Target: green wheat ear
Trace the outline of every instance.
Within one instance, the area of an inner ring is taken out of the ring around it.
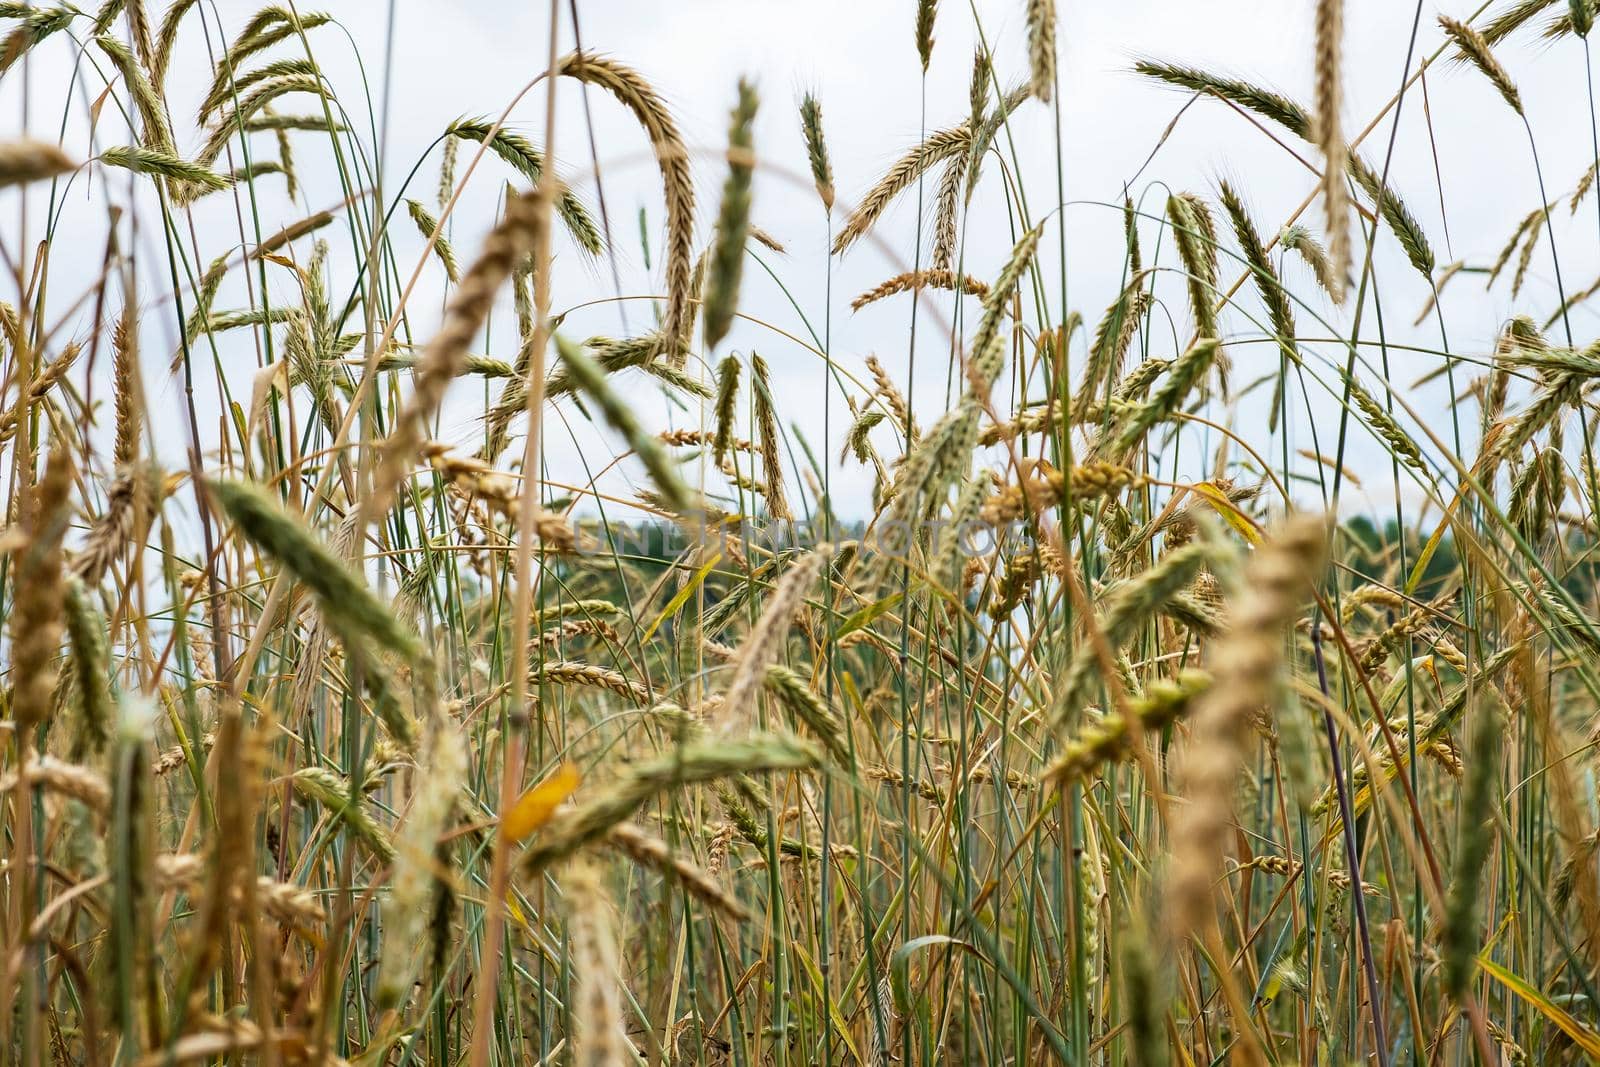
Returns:
[[[612,58],[615,18],[557,3],[555,41],[523,40],[526,93],[499,119],[461,118],[417,142],[393,89],[451,95],[471,81],[387,49],[389,25],[274,0],[241,11],[183,0],[0,0],[0,80],[28,98],[0,165],[0,871],[4,1063],[283,1062],[841,1064],[1408,1061],[1527,1063],[1598,1058],[1599,835],[1589,789],[1600,641],[1596,591],[1600,346],[1583,336],[1600,284],[1556,277],[1590,248],[1599,168],[1581,105],[1595,0],[1492,0],[1472,17],[1423,27],[1403,84],[1371,75],[1370,5],[1313,0],[1291,62],[1306,99],[1189,61],[1137,60],[1126,96],[1169,94],[1170,127],[1134,125],[1136,101],[1073,94],[1102,59],[1081,49],[1116,6],[1038,0],[904,5],[880,56],[848,20],[814,38],[876,79],[826,127],[820,102],[851,84],[821,82],[763,125],[752,84],[670,48]],[[1170,145],[1253,146],[1247,178],[1186,174]],[[1485,230],[1459,211],[1465,153],[1506,217]],[[1097,187],[1094,129],[1110,123],[1137,168]],[[1524,125],[1533,175],[1500,139],[1444,137],[1462,121]],[[744,40],[757,22],[722,10],[731,57],[801,44]],[[1563,149],[1568,187],[1545,189],[1534,130]],[[1451,94],[1483,90],[1509,107],[1463,116]]]
[[[814,185],[825,210],[831,213],[835,198],[833,170],[822,128],[822,108],[815,96],[808,92],[803,97],[800,106],[801,126]]]
[[[231,184],[231,180],[197,163],[183,159],[162,150],[130,145],[108,148],[102,151],[98,157],[99,162],[106,165],[186,183],[208,190],[227,189]]]
[[[415,635],[381,602],[362,578],[321,539],[261,488],[241,481],[222,479],[207,483],[226,514],[243,535],[279,562],[295,579],[312,591],[327,622],[346,642],[359,647],[369,640],[416,663],[422,659],[422,650]]]
[[[737,308],[749,225],[751,187],[755,162],[751,129],[756,115],[759,100],[752,85],[741,79],[738,90],[738,101],[732,113],[728,141],[729,175],[725,184],[710,261],[709,275],[702,310],[703,325],[706,349],[712,352],[729,331]]]
[[[622,401],[611,388],[604,373],[577,345],[558,334],[555,340],[564,367],[581,393],[596,404],[607,423],[621,434],[646,468],[663,499],[674,512],[687,515],[693,506],[693,497],[678,475],[675,465],[655,437],[644,430],[631,407]]]

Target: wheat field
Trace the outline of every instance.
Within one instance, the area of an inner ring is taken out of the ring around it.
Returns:
[[[0,1],[0,158],[0,1056],[6,1064],[715,1065],[1600,1063],[1600,646],[1597,281],[1600,146],[1588,52],[1595,0],[1500,0],[1439,17],[1419,2],[1393,87],[1352,86],[1345,0],[1313,0],[1300,94],[1128,42],[1119,76],[1159,94],[1171,122],[1125,132],[1149,159],[1105,188],[1064,190],[1076,151],[1061,123],[1081,5],[1017,0],[999,26],[968,5],[906,0],[896,45],[920,72],[920,134],[883,164],[829,152],[830,92],[718,70],[726,137],[700,144],[640,58],[608,51],[606,5],[551,2],[514,99],[466,99],[443,68],[403,71],[462,110],[412,159],[390,153],[388,28],[305,9],[111,0],[96,8]],[[1247,141],[1290,168],[1189,173],[1160,152],[1204,116],[1223,156]],[[1476,130],[1473,166],[1515,225],[1448,209],[1459,152],[1432,141],[1435,125]],[[1067,274],[1087,257],[1115,284],[1091,306]],[[960,70],[965,100],[929,99],[929,70]],[[833,341],[857,312],[877,325],[871,349]],[[762,227],[766,218],[810,219],[805,240]],[[361,37],[361,67],[327,63]]]

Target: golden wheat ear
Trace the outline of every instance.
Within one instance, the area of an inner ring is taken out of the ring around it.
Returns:
[[[24,139],[0,142],[0,188],[48,179],[74,170],[78,164],[57,145],[41,141]]]
[[[451,382],[463,372],[467,364],[468,347],[486,320],[496,296],[515,268],[533,250],[536,234],[545,221],[537,189],[509,198],[502,218],[486,239],[479,256],[462,276],[447,307],[444,321],[417,361],[412,396],[395,418],[395,426],[384,446],[368,497],[361,503],[368,524],[386,513],[417,455],[426,423],[437,411]]]
[[[1031,94],[1045,104],[1051,101],[1056,79],[1056,12],[1054,0],[1027,0],[1026,16]]]
[[[1331,264],[1329,275],[1335,282],[1330,292],[1336,303],[1342,303],[1344,296],[1343,280],[1348,273],[1350,254],[1349,219],[1349,199],[1346,174],[1348,152],[1342,129],[1343,82],[1342,69],[1344,27],[1344,0],[1317,0],[1315,23],[1316,44],[1314,60],[1315,134],[1323,155],[1322,190]]]
[[[1213,681],[1190,715],[1190,741],[1179,771],[1187,803],[1174,830],[1174,861],[1168,892],[1169,912],[1180,932],[1196,931],[1212,920],[1214,880],[1227,844],[1248,718],[1272,700],[1283,662],[1283,632],[1318,583],[1328,537],[1328,521],[1320,515],[1300,515],[1285,522],[1268,536],[1246,568],[1228,633],[1217,646],[1210,665]]]
[[[663,348],[676,367],[683,365],[682,347],[687,341],[691,316],[694,209],[694,191],[689,169],[687,150],[675,120],[657,91],[636,71],[614,60],[584,52],[573,52],[557,62],[553,71],[606,90],[633,113],[648,137],[661,172],[667,213],[667,307],[663,325]]]
[[[392,879],[392,917],[384,926],[384,952],[379,958],[377,997],[385,1007],[400,1006],[421,966],[426,946],[449,933],[429,932],[427,928],[436,911],[437,902],[449,891],[446,884],[456,876],[447,861],[441,865],[441,840],[451,816],[469,786],[469,754],[467,742],[456,725],[439,716],[431,723],[414,779],[410,805],[395,840],[396,858]]]
[[[1506,102],[1519,116],[1523,114],[1523,107],[1519,91],[1510,76],[1494,54],[1490,43],[1480,32],[1469,25],[1453,18],[1441,15],[1438,19],[1439,24],[1446,34],[1456,45],[1461,56],[1487,78]]]

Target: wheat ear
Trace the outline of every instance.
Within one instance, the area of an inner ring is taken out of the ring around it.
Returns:
[[[1343,280],[1348,272],[1350,249],[1346,171],[1347,152],[1341,124],[1342,90],[1343,0],[1317,0],[1315,23],[1316,40],[1314,69],[1315,97],[1315,130],[1324,160],[1322,179],[1323,202],[1332,268],[1329,274],[1336,284],[1332,291],[1336,304],[1344,301]]]
[[[579,51],[570,54],[555,63],[554,73],[571,77],[606,90],[633,113],[649,139],[662,175],[667,215],[667,307],[663,325],[664,349],[677,367],[684,362],[680,346],[686,342],[690,320],[694,195],[686,150],[674,118],[655,89],[639,73],[613,60]]]
[[[414,393],[399,413],[373,478],[371,491],[363,504],[363,516],[369,524],[386,513],[414,459],[428,420],[437,412],[450,382],[462,372],[470,344],[487,317],[497,293],[517,264],[533,250],[537,229],[544,222],[537,189],[509,199],[503,217],[486,239],[480,256],[464,274],[446,310],[443,323],[422,354],[416,368]]]
[[[1190,718],[1191,736],[1181,767],[1182,790],[1188,804],[1175,813],[1173,869],[1168,891],[1170,913],[1178,933],[1195,931],[1211,920],[1215,879],[1230,836],[1236,781],[1243,765],[1246,728],[1251,716],[1272,699],[1283,660],[1283,632],[1320,577],[1328,526],[1321,516],[1299,516],[1287,521],[1260,547],[1246,569],[1241,596],[1232,611],[1232,628],[1216,648],[1211,665],[1213,684],[1200,698]]]

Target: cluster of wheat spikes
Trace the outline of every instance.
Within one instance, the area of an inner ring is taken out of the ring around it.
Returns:
[[[1092,325],[1067,304],[1065,207],[1015,183],[1004,201],[973,197],[983,177],[1020,178],[1012,117],[1061,104],[1058,48],[1078,5],[1019,4],[1015,71],[987,43],[974,61],[968,105],[852,198],[836,178],[821,103],[806,93],[793,114],[807,158],[775,162],[754,135],[762,87],[730,76],[728,140],[713,149],[719,189],[697,189],[672,105],[623,59],[560,47],[567,4],[553,3],[541,145],[499,117],[455,121],[405,179],[385,173],[317,57],[333,17],[272,5],[228,32],[201,100],[168,94],[168,67],[206,41],[206,5],[109,0],[96,12],[0,1],[0,79],[22,78],[47,49],[71,48],[77,75],[54,106],[94,110],[88,146],[18,136],[1,141],[0,529],[0,1059],[15,1064],[854,1064],[1571,1063],[1600,1061],[1600,823],[1592,732],[1600,700],[1600,477],[1594,457],[1600,346],[1573,336],[1571,315],[1600,290],[1564,288],[1552,216],[1587,210],[1600,159],[1566,191],[1546,189],[1511,40],[1540,25],[1553,47],[1588,49],[1591,0],[1526,0],[1429,27],[1381,114],[1345,122],[1343,3],[1318,0],[1310,105],[1248,81],[1149,57],[1138,73],[1265,127],[1318,172],[1295,216],[1265,226],[1239,188],[1119,190],[1118,294]],[[1447,64],[1488,83],[1526,134],[1539,187],[1506,194],[1534,204],[1493,262],[1441,264],[1376,132]],[[651,329],[583,340],[565,314],[556,255],[609,257],[614,238],[594,186],[552,166],[558,85],[633,118],[658,170],[665,235]],[[783,247],[750,219],[758,174],[771,166],[811,178],[783,185],[827,228],[822,272],[889,235],[878,223],[901,200],[929,208],[904,271],[780,330],[739,299],[753,245]],[[1474,273],[1522,304],[1529,270],[1553,266],[1558,302],[1512,318],[1490,350],[1410,349],[1390,367],[1374,256],[1416,269],[1385,288],[1423,291],[1444,336],[1439,289]],[[828,322],[846,308],[903,308],[911,341],[953,321],[944,407],[915,404],[914,362],[830,349]],[[550,413],[602,427],[631,483],[549,464]],[[823,416],[786,410],[772,362],[817,367]],[[966,11],[920,0],[905,32],[927,76],[942,23]],[[452,241],[451,216],[468,199],[495,205],[488,236]],[[59,247],[62,220],[99,211],[103,245]],[[699,418],[659,429],[640,392],[659,391]],[[211,197],[235,202],[236,235],[192,224]],[[974,227],[1013,235],[1003,260],[966,254]],[[476,416],[477,442],[440,441],[445,406]],[[303,189],[297,161],[325,154],[341,186]],[[1362,516],[1340,494],[1363,479],[1394,511]],[[877,487],[868,500],[837,497],[833,477],[860,468]],[[414,296],[423,277],[447,292],[436,321]],[[349,239],[357,266],[341,280],[326,241]],[[799,516],[807,539],[765,536]],[[767,358],[729,344],[755,330]],[[516,328],[492,328],[508,291]]]

